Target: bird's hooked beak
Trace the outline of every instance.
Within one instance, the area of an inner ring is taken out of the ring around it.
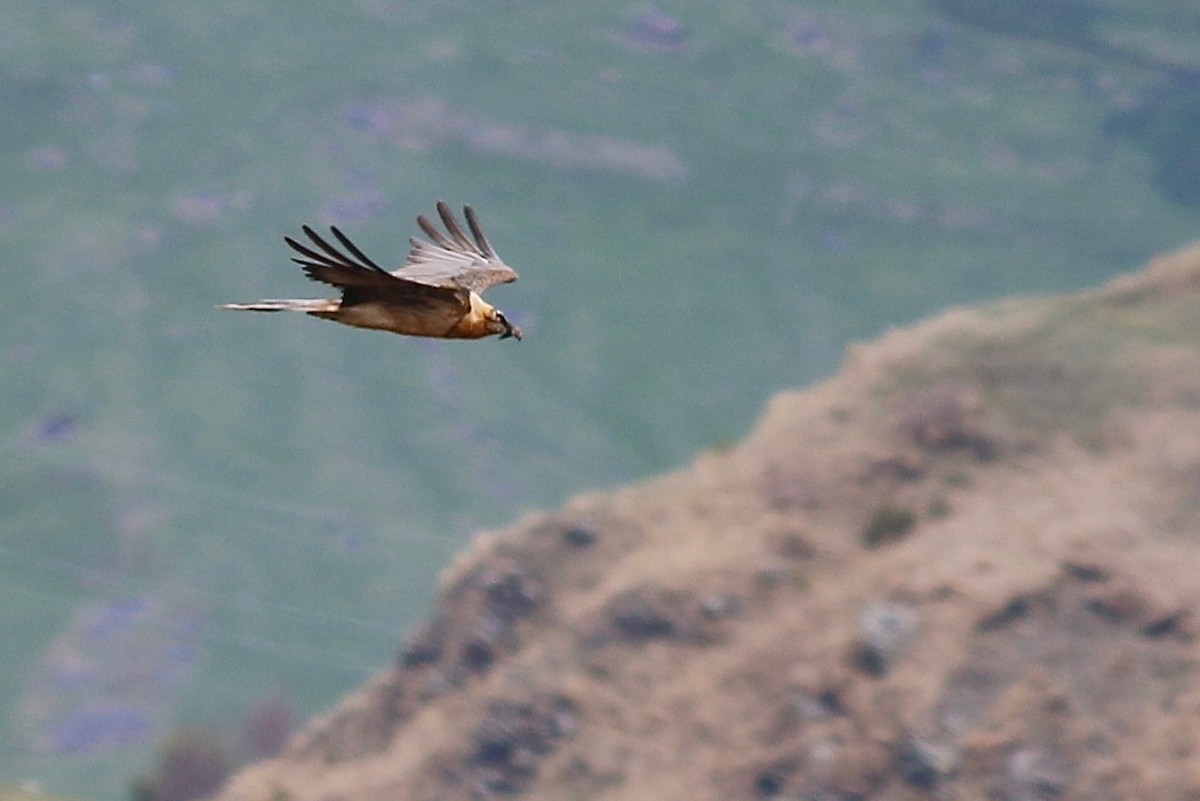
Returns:
[[[499,339],[504,339],[514,337],[518,340],[522,340],[522,333],[519,328],[511,324],[503,312],[493,308],[494,319],[497,323],[498,321],[503,328],[503,332],[499,334]]]

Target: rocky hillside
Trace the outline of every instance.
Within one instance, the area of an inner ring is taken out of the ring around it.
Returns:
[[[435,611],[401,649],[395,666],[295,737],[281,758],[248,767],[225,787],[223,801],[528,798],[533,799],[725,799],[812,798],[1195,799],[1200,793],[1200,651],[1196,642],[1200,589],[1200,248],[1193,247],[1091,293],[958,310],[850,351],[841,374],[811,389],[774,398],[746,442],[704,455],[688,468],[636,486],[582,497],[481,540],[446,572]]]

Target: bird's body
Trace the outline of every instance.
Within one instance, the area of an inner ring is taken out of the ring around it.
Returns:
[[[516,281],[517,273],[502,262],[486,238],[471,207],[463,208],[473,239],[469,238],[444,202],[436,206],[447,233],[438,230],[426,217],[418,216],[417,223],[432,241],[410,238],[412,248],[403,266],[389,273],[364,254],[336,227],[330,229],[345,250],[338,249],[307,226],[302,227],[313,248],[285,236],[286,243],[304,258],[293,258],[311,279],[340,288],[342,297],[326,299],[282,299],[223,305],[227,309],[257,311],[297,311],[355,327],[383,330],[413,336],[473,339],[496,335],[521,338],[521,330],[509,323],[504,314],[482,298],[483,291],[495,284]]]

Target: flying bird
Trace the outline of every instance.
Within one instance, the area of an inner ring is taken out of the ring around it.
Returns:
[[[300,256],[291,260],[302,266],[308,278],[340,289],[341,298],[317,299],[270,299],[249,303],[224,304],[221,308],[264,312],[295,311],[357,327],[383,330],[411,336],[476,339],[498,334],[501,339],[522,337],[521,329],[511,324],[502,312],[481,298],[483,292],[492,285],[516,281],[518,274],[501,260],[486,237],[471,206],[463,209],[471,237],[463,230],[446,203],[439,201],[436,208],[446,233],[421,214],[416,222],[428,239],[410,238],[411,249],[403,266],[389,272],[367,256],[335,226],[330,229],[341,250],[307,225],[301,227],[311,246],[285,236],[285,243]]]

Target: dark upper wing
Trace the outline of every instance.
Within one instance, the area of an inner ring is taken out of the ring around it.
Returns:
[[[417,218],[418,225],[432,241],[416,238],[410,239],[412,248],[403,267],[391,274],[399,277],[440,286],[451,286],[481,293],[492,285],[515,281],[518,277],[516,272],[502,261],[486,237],[471,206],[464,206],[464,212],[473,240],[462,228],[447,205],[439,200],[436,209],[447,232],[442,232],[429,220],[422,215]]]
[[[343,290],[347,302],[362,302],[368,300],[387,300],[393,302],[450,301],[466,306],[466,293],[454,285],[439,284],[399,276],[385,270],[366,255],[336,227],[331,227],[331,231],[346,251],[338,249],[306,225],[302,229],[316,250],[289,237],[285,237],[285,242],[304,258],[292,258],[294,262],[301,265],[310,279],[332,285]]]

